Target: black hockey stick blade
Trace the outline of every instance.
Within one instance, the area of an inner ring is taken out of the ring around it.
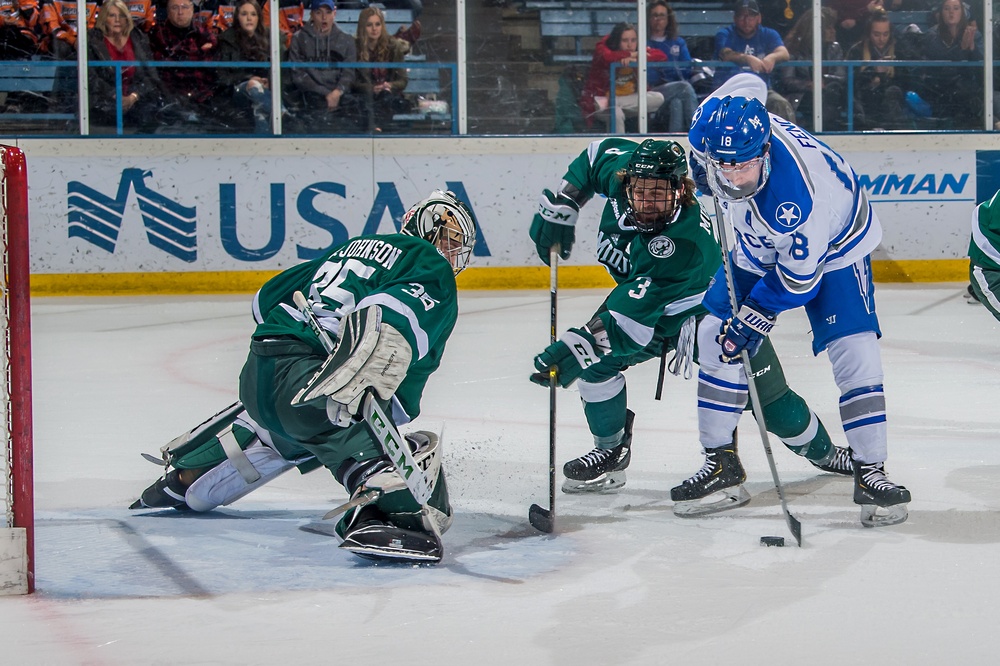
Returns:
[[[801,526],[801,522],[789,512],[787,515],[788,520],[787,520],[789,529],[795,539],[798,546],[801,547],[802,543]]]
[[[536,504],[532,504],[529,509],[529,522],[533,527],[542,532],[549,534],[554,531],[554,514],[550,511],[543,508]]]

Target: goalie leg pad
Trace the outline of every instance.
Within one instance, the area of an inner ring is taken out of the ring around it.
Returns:
[[[412,356],[410,345],[398,330],[382,321],[380,306],[372,306],[355,312],[348,316],[334,351],[320,369],[291,402],[295,406],[326,397],[332,402],[346,406],[351,415],[357,414],[366,390],[371,386],[383,400],[389,399],[406,376]]]
[[[258,442],[244,450],[244,454],[259,476],[253,483],[248,483],[232,461],[228,459],[217,465],[194,481],[187,490],[184,498],[188,506],[194,511],[203,512],[228,505],[269,482],[295,466],[295,462],[287,460],[274,450]]]
[[[360,462],[349,459],[342,464],[334,475],[351,494],[351,500],[370,493],[370,499],[356,508],[355,512],[372,502],[394,522],[410,528],[431,531],[436,527],[441,534],[451,526],[452,514],[442,469],[438,435],[427,431],[419,431],[405,436],[406,442],[410,447],[415,461],[430,481],[432,492],[426,513],[422,512],[406,485],[405,481],[386,456]],[[338,526],[338,533],[343,537],[348,526],[354,519],[353,513],[347,513]]]

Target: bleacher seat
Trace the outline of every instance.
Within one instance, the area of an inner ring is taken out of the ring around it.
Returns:
[[[636,11],[613,3],[599,2],[589,3],[576,0],[572,3],[562,0],[529,0],[524,7],[538,8],[541,36],[551,42],[560,37],[568,37],[574,40],[573,53],[550,53],[552,62],[589,62],[593,56],[584,46],[584,38],[598,38],[610,33],[615,24],[622,22],[635,23],[637,19]],[[681,36],[688,40],[698,38],[713,38],[720,28],[732,24],[732,10],[723,8],[716,4],[703,3],[688,5],[675,9]]]

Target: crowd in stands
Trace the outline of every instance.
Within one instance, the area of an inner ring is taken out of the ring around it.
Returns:
[[[252,0],[128,0],[88,2],[87,31],[88,78],[91,124],[116,129],[119,106],[125,128],[142,133],[189,129],[200,132],[237,131],[270,132],[272,115],[270,21],[269,3]],[[286,133],[382,131],[391,124],[393,115],[407,112],[409,102],[402,96],[407,84],[407,70],[401,64],[422,30],[418,19],[390,37],[380,5],[362,8],[357,24],[337,26],[335,0],[312,0],[307,12],[302,0],[279,0],[280,55],[284,63],[302,63],[283,72],[286,81],[281,97]],[[71,0],[0,0],[0,60],[47,59],[62,61],[77,60],[77,3]],[[387,67],[317,67],[314,63],[386,63]],[[418,0],[395,0],[417,15],[422,7]],[[119,100],[116,61],[139,63],[121,68],[121,94]],[[221,66],[217,63],[261,63],[257,67]],[[185,63],[179,67],[148,66],[153,62]]]
[[[970,6],[961,0],[831,0],[822,6],[821,58],[828,63],[821,75],[824,130],[877,130],[934,128],[981,129],[983,112],[983,67],[943,66],[940,61],[982,63],[984,53],[983,40]],[[711,87],[700,92],[702,97],[738,71],[751,71],[768,83],[767,109],[811,129],[813,122],[813,67],[802,63],[813,59],[813,33],[812,3],[805,0],[736,0],[730,3],[734,23],[719,28],[709,60],[717,62]],[[666,0],[648,2],[647,91],[650,131],[683,132],[679,119],[690,118],[692,106],[698,99],[691,84],[695,74],[701,76],[705,70],[696,66],[675,14]],[[598,43],[578,102],[588,129],[608,115],[604,102],[610,91],[609,66],[616,62],[620,78],[633,73],[627,66],[637,61],[637,44],[621,47],[620,35],[635,33],[635,25],[620,22]],[[627,120],[634,115],[639,91],[631,78],[624,87],[616,81],[616,91],[621,91],[616,126],[635,129]],[[853,89],[848,91],[848,66],[831,66],[828,61],[939,61],[931,65],[854,65]],[[892,25],[892,12],[904,7],[909,10],[924,10],[931,19],[927,24]],[[1000,94],[996,95],[995,114],[1000,119]],[[848,124],[848,97],[853,116]]]
[[[257,0],[102,0],[86,2],[91,123],[114,128],[120,108],[124,125],[132,131],[150,132],[189,125],[205,130],[270,132],[272,112],[270,22],[270,3]],[[711,52],[700,56],[716,65],[711,69],[698,65],[669,0],[648,0],[646,59],[649,64],[647,81],[638,81],[638,29],[633,23],[620,22],[596,42],[589,71],[559,89],[556,132],[635,131],[640,95],[645,94],[650,132],[684,132],[700,98],[738,71],[753,71],[769,85],[767,109],[812,129],[813,103],[813,57],[812,3],[807,0],[725,0],[732,13],[732,24],[719,26]],[[973,7],[960,0],[828,0],[821,11],[823,61],[855,61],[844,66],[824,66],[821,78],[824,126],[826,130],[933,129],[936,121],[949,130],[982,128],[983,67],[940,64],[983,62],[983,37]],[[363,8],[356,25],[338,25],[336,0],[279,0],[278,21],[283,84],[281,113],[285,132],[378,132],[391,130],[393,118],[409,112],[407,69],[399,65],[421,34],[419,20],[390,37],[379,5],[366,6],[367,0],[341,0]],[[0,60],[43,58],[61,61],[76,60],[78,28],[77,3],[71,0],[0,0]],[[924,10],[931,19],[923,24],[893,25],[893,11]],[[381,0],[381,6],[408,8],[415,19],[423,9],[420,0]],[[120,100],[115,61],[141,64],[122,68]],[[887,64],[892,61],[938,61],[927,66]],[[258,67],[219,67],[218,63],[261,63]],[[156,62],[178,62],[178,67],[144,66]],[[1000,91],[995,114],[1000,119]]]

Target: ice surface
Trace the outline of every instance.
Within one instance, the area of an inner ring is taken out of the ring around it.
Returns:
[[[459,323],[441,369],[430,381],[418,427],[444,431],[445,462],[457,517],[445,538],[446,556],[439,566],[374,566],[337,549],[337,540],[300,530],[347,497],[326,472],[289,473],[223,511],[198,516],[164,512],[132,513],[125,508],[159,472],[138,453],[151,452],[233,400],[252,325],[248,296],[36,299],[33,305],[37,595],[0,599],[0,664],[347,664],[353,659],[369,664],[668,664],[672,663],[831,664],[874,660],[916,664],[995,663],[1000,592],[1000,395],[999,326],[982,307],[966,305],[960,284],[878,287],[890,436],[889,474],[914,493],[908,523],[876,531],[860,527],[849,480],[820,473],[773,441],[791,512],[803,523],[804,547],[797,549],[787,532],[755,426],[748,416],[741,422],[741,452],[753,501],[745,508],[697,520],[674,517],[668,489],[701,466],[695,411],[695,383],[668,376],[662,402],[653,401],[657,364],[650,362],[627,371],[631,406],[637,414],[629,483],[613,496],[558,495],[556,536],[539,535],[526,522],[530,503],[547,504],[547,391],[527,382],[532,358],[548,341],[548,292],[462,292]],[[826,357],[810,356],[807,319],[798,312],[782,315],[772,336],[792,385],[812,404],[841,445],[836,391]],[[592,448],[576,392],[559,393],[559,464]],[[560,329],[586,322],[605,292],[563,290],[559,302]],[[759,546],[762,535],[786,536],[784,549]]]

